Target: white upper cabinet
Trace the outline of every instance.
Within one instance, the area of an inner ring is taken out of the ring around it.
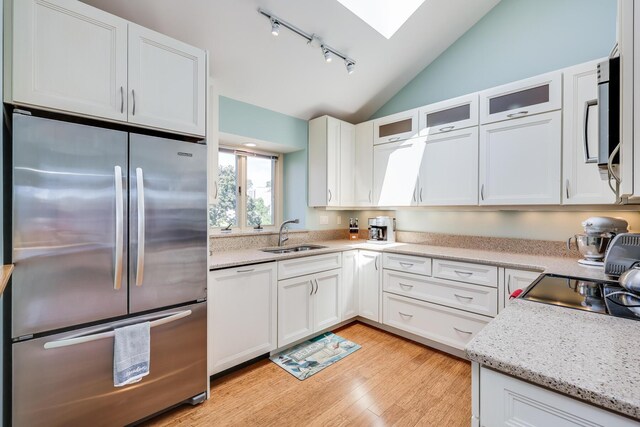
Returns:
[[[13,36],[11,77],[5,76],[7,80],[6,102],[68,112],[75,114],[120,121],[127,121],[127,21],[75,0],[13,0]]]
[[[564,70],[563,123],[563,204],[609,204],[615,202],[615,195],[609,187],[606,171],[601,171],[597,164],[598,144],[597,68],[598,60],[583,64]]]
[[[562,93],[562,75],[559,71],[542,75],[486,90],[480,93],[480,120],[482,124],[522,117],[560,109]]]
[[[480,205],[560,204],[561,152],[561,110],[513,120],[480,126],[479,174],[480,194]]]
[[[417,182],[425,146],[423,138],[415,138],[410,140],[387,144],[383,144],[374,146],[374,183],[373,187],[374,201],[377,206],[384,206],[389,207],[418,205]]]
[[[129,26],[128,84],[129,94],[129,122],[160,129],[170,129],[189,134],[198,135],[205,135],[206,71],[206,55],[204,51],[132,23]]]
[[[426,137],[419,177],[418,197],[420,205],[428,206],[439,205],[478,205],[478,127],[474,126],[469,128],[447,132],[436,133]]]
[[[125,122],[149,128],[201,137],[205,136],[206,123],[207,63],[206,52],[137,25],[76,0],[13,0],[13,19],[8,37],[12,40],[9,72],[5,80],[5,102],[112,121]]]
[[[356,135],[355,150],[355,165],[354,169],[355,175],[355,206],[373,206],[373,136],[374,132],[373,121],[368,121],[355,126]]]
[[[374,131],[374,144],[380,144],[405,140],[418,136],[418,109],[411,110],[387,116],[373,121]]]
[[[419,108],[419,130],[421,137],[438,133],[446,132],[478,125],[479,116],[478,115],[478,93],[464,96],[444,101]]]
[[[320,206],[353,206],[355,202],[355,175],[354,166],[356,162],[356,130],[355,126],[328,116],[323,116],[309,121],[308,169],[308,204],[313,207]]]

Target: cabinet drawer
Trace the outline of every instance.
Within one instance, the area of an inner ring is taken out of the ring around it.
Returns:
[[[385,292],[383,292],[383,323],[388,325],[458,349],[463,350],[466,344],[489,322],[490,318],[404,297]]]
[[[334,253],[286,260],[278,262],[278,280],[281,280],[329,270],[339,268],[342,266],[341,259],[342,252],[338,252]]]
[[[444,101],[438,103],[423,107],[419,109],[419,128],[421,137],[465,128],[478,125],[478,93],[473,94]]]
[[[433,276],[439,278],[492,287],[497,287],[498,271],[497,267],[493,266],[446,260],[433,259]]]
[[[484,287],[434,278],[423,277],[404,273],[384,270],[383,287],[384,291],[464,310],[492,317],[497,315],[498,290],[494,288]]]
[[[388,269],[401,271],[430,276],[432,272],[431,258],[422,257],[389,253],[383,253],[383,268]]]
[[[405,140],[417,136],[418,130],[418,110],[414,109],[374,120],[373,124],[374,128],[374,144],[380,144]]]
[[[480,120],[482,124],[522,117],[560,109],[562,99],[562,72],[554,72],[489,89],[480,93]]]

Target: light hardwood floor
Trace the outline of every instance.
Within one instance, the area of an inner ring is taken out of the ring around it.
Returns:
[[[361,349],[304,381],[298,380],[268,360],[263,360],[241,370],[211,382],[211,399],[196,407],[182,406],[147,422],[147,426],[421,426],[470,426],[470,366],[468,362],[360,323],[353,323],[334,332],[361,345]]]

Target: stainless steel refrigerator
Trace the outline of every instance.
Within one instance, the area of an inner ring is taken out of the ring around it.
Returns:
[[[12,328],[12,425],[125,425],[184,401],[201,399],[208,386],[206,367],[206,304],[207,244],[206,145],[64,121],[14,112],[12,125],[13,175],[13,261],[16,266],[11,286]],[[143,321],[151,321],[151,349],[150,374],[134,385],[113,387],[113,329]]]

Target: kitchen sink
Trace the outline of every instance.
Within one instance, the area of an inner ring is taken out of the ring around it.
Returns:
[[[274,248],[270,248],[262,249],[263,252],[278,254],[282,254],[300,252],[326,248],[326,246],[314,245],[297,245],[299,246],[288,247]]]

